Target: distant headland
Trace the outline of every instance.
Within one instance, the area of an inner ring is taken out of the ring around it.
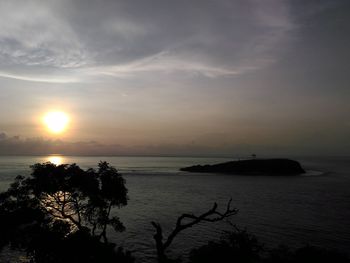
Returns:
[[[296,175],[305,173],[305,170],[301,167],[300,163],[294,160],[286,159],[250,159],[244,160],[233,161],[211,165],[196,165],[179,169],[182,171],[202,173],[215,173],[232,174],[255,175]]]

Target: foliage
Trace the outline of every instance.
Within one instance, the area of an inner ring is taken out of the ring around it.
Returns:
[[[15,181],[6,192],[0,194],[0,223],[1,247],[10,243],[12,247],[25,248],[34,262],[78,262],[74,258],[86,257],[83,262],[109,262],[116,257],[121,258],[125,257],[121,262],[128,262],[127,258],[131,260],[131,256],[121,250],[117,253],[114,252],[114,244],[108,242],[107,235],[107,227],[111,226],[116,231],[121,231],[125,229],[118,217],[111,215],[112,208],[116,207],[120,208],[127,205],[127,191],[124,178],[118,173],[116,169],[105,162],[100,162],[97,170],[93,169],[84,170],[75,164],[69,165],[57,165],[50,163],[32,165],[32,172],[30,177],[18,176]]]
[[[245,230],[241,230],[235,227],[235,231],[231,232],[226,232],[219,242],[211,241],[208,244],[196,249],[193,249],[190,253],[190,263],[200,263],[219,262],[223,263],[236,262],[243,262],[247,263],[260,262],[261,257],[260,254],[262,252],[263,248],[262,244],[259,243],[255,236],[251,234]]]
[[[280,246],[277,248],[269,251],[269,255],[265,261],[265,263],[281,263],[279,262],[288,263],[308,263],[312,262],[323,263],[330,263],[334,262],[341,263],[349,263],[350,259],[346,255],[334,250],[327,249],[308,245],[297,249],[293,251],[286,246]]]
[[[331,250],[308,245],[297,249],[293,250],[286,246],[281,245],[277,248],[273,249],[265,249],[255,236],[245,230],[241,230],[235,227],[235,230],[231,232],[226,232],[219,241],[211,241],[207,244],[195,249],[190,252],[189,261],[191,263],[210,263],[214,262],[227,263],[235,262],[240,263],[311,263],[315,262],[320,263],[330,263],[334,262],[341,263],[350,263],[349,259],[346,255],[334,250]]]

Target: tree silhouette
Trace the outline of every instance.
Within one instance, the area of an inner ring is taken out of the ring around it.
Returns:
[[[204,213],[198,216],[191,214],[182,214],[177,220],[175,227],[166,239],[167,240],[163,241],[163,232],[162,228],[160,224],[155,222],[151,222],[156,231],[154,237],[156,244],[158,262],[161,263],[172,262],[168,258],[165,253],[167,249],[171,244],[174,239],[180,232],[197,224],[201,222],[217,222],[222,220],[233,215],[237,214],[238,210],[234,208],[231,208],[232,199],[231,198],[226,207],[226,211],[222,213],[216,210],[218,206],[216,202],[211,209]]]
[[[229,232],[225,232],[220,241],[212,241],[208,242],[208,244],[192,250],[189,257],[191,263],[202,263],[219,262],[223,263],[238,262],[254,263],[261,262],[261,256],[260,254],[263,250],[263,245],[259,243],[256,237],[248,232],[246,229],[242,230],[231,224],[234,230]]]
[[[105,262],[117,258],[125,257],[125,260],[132,257],[126,255],[120,250],[114,254],[114,244],[108,242],[107,235],[107,227],[111,226],[116,231],[121,231],[125,229],[118,217],[110,215],[113,207],[120,207],[127,205],[128,196],[124,178],[118,173],[116,169],[105,162],[100,162],[97,169],[91,169],[83,170],[75,164],[67,165],[56,165],[51,163],[37,164],[31,166],[32,172],[30,177],[17,176],[14,182],[6,192],[0,194],[0,230],[1,240],[0,247],[10,244],[14,247],[25,248],[34,262],[70,262],[75,257],[88,256],[84,262],[94,262],[101,257],[105,257]]]
[[[245,229],[241,230],[231,223],[233,227],[233,231],[225,231],[219,241],[211,241],[207,244],[191,250],[189,257],[189,263],[210,263],[214,262],[227,263],[235,262],[254,263],[308,263],[312,262],[323,263],[329,263],[333,262],[342,263],[349,263],[350,261],[347,255],[338,251],[308,245],[295,249],[289,247],[284,245],[280,245],[276,248],[270,249],[258,241],[257,237],[249,232]]]

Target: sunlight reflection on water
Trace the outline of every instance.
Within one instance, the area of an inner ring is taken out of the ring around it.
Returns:
[[[52,163],[56,165],[60,165],[65,163],[65,158],[61,156],[48,156],[47,159],[47,161]]]

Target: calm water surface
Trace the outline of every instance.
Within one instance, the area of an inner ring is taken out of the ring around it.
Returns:
[[[130,200],[126,207],[115,211],[127,227],[124,233],[110,233],[111,239],[129,250],[133,251],[139,262],[154,262],[155,251],[151,221],[160,222],[165,232],[173,227],[178,216],[183,213],[200,213],[209,209],[215,201],[224,209],[228,200],[232,197],[234,206],[239,209],[239,214],[230,220],[239,226],[247,228],[258,236],[260,240],[270,246],[281,242],[293,246],[303,245],[307,243],[347,251],[350,247],[350,158],[295,158],[309,171],[307,175],[274,177],[270,176],[249,176],[209,174],[195,174],[179,172],[180,167],[196,164],[216,163],[231,160],[226,158],[189,158],[167,157],[76,157],[72,156],[58,157],[53,156],[31,157],[4,157],[0,158],[0,190],[5,190],[17,174],[26,175],[30,173],[29,166],[37,162],[76,163],[82,167],[95,167],[100,160],[106,160],[117,168],[126,178]],[[210,240],[219,238],[221,232],[229,226],[224,223],[202,223],[180,234],[172,246],[171,254],[185,258],[189,248],[200,246]]]

